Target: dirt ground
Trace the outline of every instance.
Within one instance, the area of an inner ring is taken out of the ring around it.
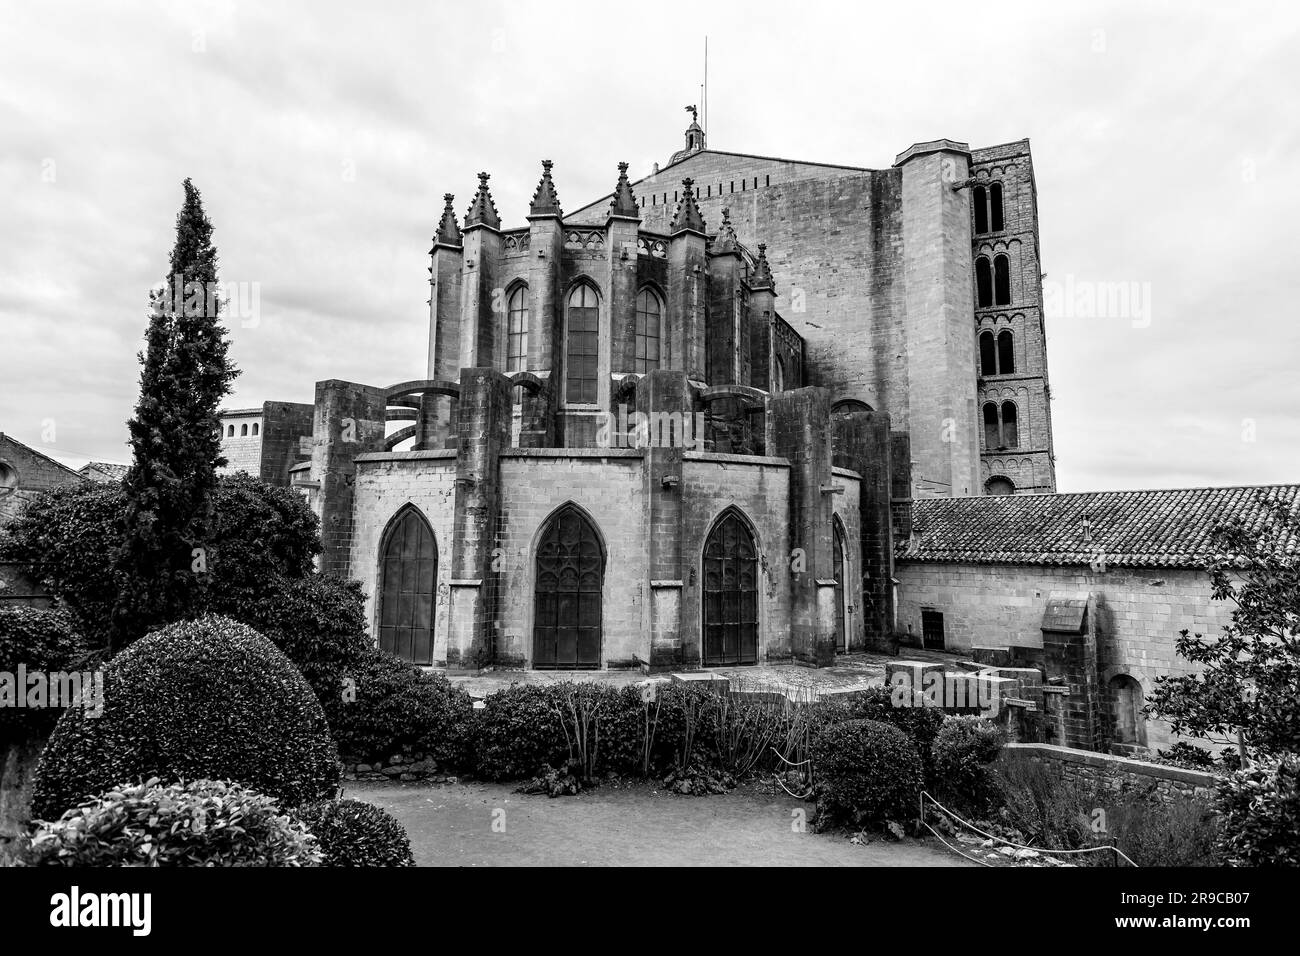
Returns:
[[[392,812],[407,828],[417,863],[422,866],[952,866],[971,865],[933,842],[876,840],[865,845],[853,844],[844,833],[812,833],[814,806],[771,791],[770,784],[752,781],[727,794],[702,797],[677,796],[642,784],[607,784],[583,794],[554,798],[513,793],[513,785],[484,783],[444,784],[349,783],[344,796],[377,804]],[[800,827],[800,812],[809,825]]]

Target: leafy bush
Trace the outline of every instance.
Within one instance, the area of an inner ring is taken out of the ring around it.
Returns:
[[[27,687],[18,685],[16,679],[21,665],[29,672],[40,671],[46,674],[87,669],[93,666],[94,662],[71,616],[61,609],[40,609],[17,605],[0,604],[0,671],[14,676],[14,684],[7,686],[0,684],[0,741],[19,739],[45,730],[57,719],[60,709],[52,707],[31,708],[14,706],[19,696],[26,697]],[[11,693],[14,700],[5,700]]]
[[[1097,796],[1097,804],[1105,810],[1104,842],[1113,843],[1138,866],[1199,867],[1217,865],[1218,824],[1212,808],[1201,799],[1179,798],[1163,801],[1148,795],[1129,793],[1116,798],[1104,795]],[[1127,865],[1112,853],[1088,854],[1089,862],[1098,865]]]
[[[896,726],[879,721],[855,719],[824,724],[814,729],[811,748],[819,817],[831,823],[846,822],[858,825],[911,820],[917,817],[923,777],[921,758],[911,738]]]
[[[932,767],[938,798],[953,810],[981,818],[995,807],[999,793],[993,764],[1006,741],[1003,730],[986,720],[971,716],[947,717],[941,726],[932,746]]]
[[[921,758],[926,787],[935,787],[932,759],[934,741],[945,719],[944,711],[935,707],[895,706],[889,686],[874,686],[864,691],[848,695],[846,699],[833,699],[817,703],[815,719],[818,724],[848,720],[872,720],[892,724],[908,735]]]
[[[80,707],[63,712],[35,773],[32,813],[52,820],[84,798],[124,781],[159,777],[165,782],[203,778],[232,780],[280,800],[288,807],[332,795],[340,774],[337,752],[318,700],[289,660],[265,638],[244,625],[216,616],[171,625],[131,645],[111,661],[104,672],[105,703],[101,717],[88,717]]]
[[[183,784],[162,785],[155,779],[116,787],[63,814],[59,820],[40,826],[23,852],[22,863],[28,866],[137,866],[160,867],[187,866],[316,866],[322,856],[308,830],[280,810],[276,800],[236,784],[218,780],[201,780]]]
[[[1099,805],[1095,796],[1066,777],[1058,766],[1049,767],[1022,755],[1007,754],[997,763],[994,780],[999,792],[997,799],[999,821],[1022,837],[1019,842],[1050,849],[1077,849],[1093,843],[1090,825],[1092,810]]]
[[[349,762],[368,762],[389,756],[407,744],[433,758],[442,769],[462,768],[469,759],[471,721],[473,716],[473,701],[463,689],[452,684],[445,675],[429,673],[386,652],[372,648],[365,653],[355,674],[355,700],[347,700],[340,689],[326,709],[340,751]]]
[[[329,867],[410,867],[415,865],[408,836],[402,824],[382,808],[353,799],[342,799],[309,804],[300,813],[300,818],[319,843],[323,856],[323,865]]]
[[[519,779],[537,774],[545,767],[561,765],[567,760],[567,747],[559,716],[554,706],[555,686],[516,684],[486,696],[485,707],[475,712],[473,726],[476,773],[489,780]]]
[[[1228,866],[1300,866],[1300,756],[1288,753],[1261,759],[1250,767],[1225,777],[1218,782],[1216,806],[1223,818],[1218,846]]]

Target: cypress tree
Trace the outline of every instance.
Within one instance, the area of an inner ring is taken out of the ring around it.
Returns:
[[[176,221],[176,238],[164,287],[151,293],[151,310],[135,415],[128,423],[134,460],[124,482],[127,500],[121,548],[115,559],[122,592],[113,613],[111,642],[114,652],[153,628],[200,612],[206,587],[207,541],[218,468],[226,463],[221,455],[218,410],[237,372],[227,359],[228,342],[221,324],[216,250],[212,243],[212,226],[203,209],[199,190],[188,179],[184,180],[185,201]]]

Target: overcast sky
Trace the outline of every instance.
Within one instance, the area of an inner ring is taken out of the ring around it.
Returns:
[[[1048,338],[1059,487],[1063,491],[1300,481],[1300,342],[1296,225],[1300,220],[1300,5],[859,3],[456,4],[444,3],[0,3],[0,430],[76,466],[90,458],[124,462],[150,287],[164,275],[186,175],[202,190],[226,280],[257,284],[260,320],[232,319],[233,360],[243,370],[228,405],[242,408],[268,399],[311,401],[316,379],[336,378],[382,385],[423,376],[427,334],[427,251],[447,191],[463,217],[480,168],[492,172],[492,191],[506,224],[522,226],[542,158],[553,159],[561,201],[569,210],[609,192],[620,159],[639,177],[681,146],[685,104],[698,100],[704,35],[709,35],[709,145],[714,148],[879,168],[912,143],[946,136],[978,146],[1030,137],[1039,192],[1043,267],[1050,289],[1129,283],[1138,296],[1123,315],[1049,315]]]

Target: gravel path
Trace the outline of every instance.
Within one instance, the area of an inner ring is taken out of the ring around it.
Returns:
[[[878,841],[856,846],[842,833],[799,832],[797,811],[813,818],[814,805],[771,793],[767,784],[751,782],[728,794],[703,797],[676,796],[641,784],[607,784],[586,793],[553,799],[514,793],[511,784],[391,784],[369,782],[349,785],[345,796],[374,803],[391,811],[407,828],[419,866],[641,865],[724,866],[959,866],[968,864],[932,841]]]

